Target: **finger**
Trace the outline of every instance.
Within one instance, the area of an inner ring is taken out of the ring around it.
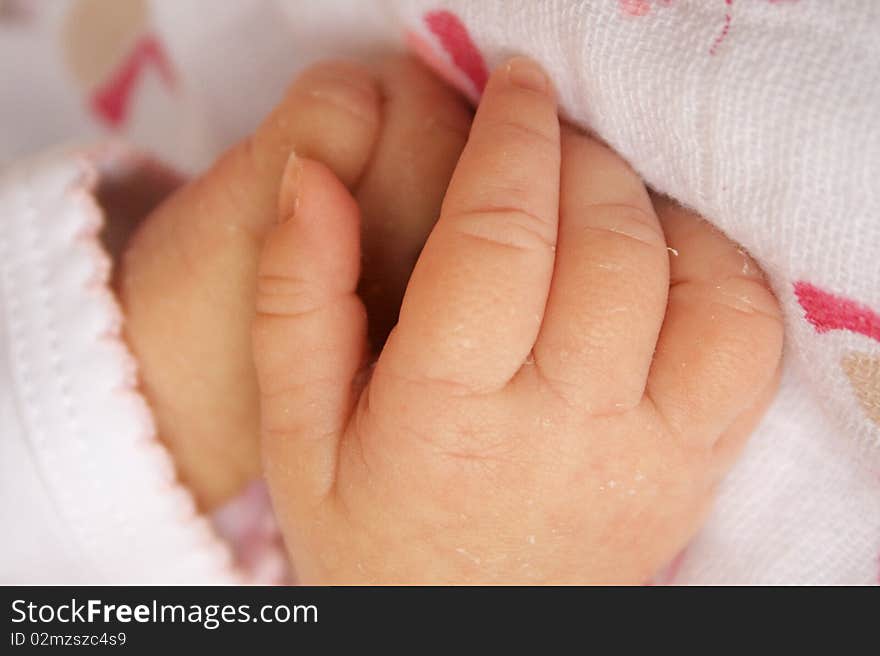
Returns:
[[[745,252],[700,218],[665,199],[659,199],[656,206],[672,253],[668,305],[648,382],[648,393],[658,410],[674,430],[701,443],[711,443],[747,409],[755,404],[775,374],[782,353],[783,329],[779,306],[759,268]]]
[[[324,162],[346,186],[352,187],[362,174],[379,133],[381,106],[381,97],[376,77],[362,65],[342,61],[320,63],[304,71],[286,93],[282,101],[263,122],[254,134],[229,152],[208,175],[205,185],[216,185],[218,191],[225,188],[225,210],[234,214],[234,219],[258,232],[274,222],[281,174],[291,152],[296,152],[298,156]]]
[[[374,78],[360,66],[339,63],[318,65],[305,72],[292,86],[281,103],[252,138],[235,147],[209,171],[166,201],[142,226],[128,250],[120,279],[120,297],[126,313],[126,338],[140,361],[143,387],[159,419],[159,430],[171,446],[184,477],[200,490],[225,486],[214,471],[235,471],[236,486],[259,474],[257,393],[251,353],[250,326],[253,311],[256,268],[261,235],[276,219],[279,179],[291,148],[325,162],[345,183],[354,184],[367,162],[379,127],[380,95]],[[208,501],[215,504],[237,490],[228,484]],[[194,412],[193,399],[207,399],[203,412]],[[192,389],[192,395],[180,395],[178,381]],[[189,318],[184,323],[175,319],[183,313]],[[168,349],[167,344],[179,344],[179,349]]]
[[[601,414],[619,412],[636,406],[641,400],[665,309],[669,275],[668,255],[663,233],[643,183],[621,157],[596,140],[568,129],[563,132],[559,231],[555,267],[543,323],[534,351],[536,370],[557,390],[591,412]]]
[[[262,445],[267,477],[284,480],[277,488],[310,500],[325,494],[333,483],[337,443],[353,403],[352,382],[365,357],[366,315],[356,291],[359,269],[359,213],[355,201],[328,168],[312,160],[292,158],[284,177],[279,214],[283,221],[268,233],[259,263],[255,318],[252,331],[253,350],[260,395]]]
[[[397,322],[398,312],[407,282],[423,245],[440,212],[441,203],[456,163],[467,139],[472,113],[460,96],[412,58],[395,57],[385,62],[378,73],[383,91],[383,124],[369,166],[359,184],[355,195],[362,210],[362,249],[364,266],[359,291],[368,310],[370,341],[376,352],[380,350],[391,329]]]
[[[778,366],[768,385],[760,393],[756,401],[739,416],[733,422],[721,435],[714,444],[712,450],[712,466],[714,470],[714,479],[720,481],[728,472],[739,457],[751,436],[763,418],[775,397],[778,390],[781,374],[781,366]]]
[[[418,261],[403,302],[399,324],[390,338],[384,365],[417,377],[445,381],[471,391],[501,388],[515,374],[532,348],[544,309],[552,271],[558,214],[559,172],[559,127],[554,96],[546,75],[531,61],[518,57],[495,72],[490,79],[474,120],[470,136],[447,191],[440,217]]]

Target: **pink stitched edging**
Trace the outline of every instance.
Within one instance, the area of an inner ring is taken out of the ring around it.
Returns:
[[[166,488],[179,498],[179,520],[197,522],[205,540],[212,543],[219,540],[228,556],[234,555],[233,575],[245,583],[276,584],[288,582],[290,578],[289,564],[284,546],[264,484],[256,482],[216,511],[210,520],[199,513],[192,495],[178,482],[170,456],[160,458],[167,462],[170,472]],[[99,218],[94,224],[90,249],[97,261],[106,260],[107,267],[101,269],[105,274],[97,292],[109,301],[108,311],[115,319],[116,335],[109,334],[102,337],[114,341],[113,346],[119,349],[121,359],[130,366],[125,384],[119,393],[128,393],[132,390],[139,397],[137,374],[137,364],[120,337],[124,317],[114,295],[109,292],[107,286],[110,270],[110,260],[97,237],[103,226],[103,211],[95,205]],[[127,167],[127,177],[136,176],[136,171],[161,169],[164,174],[169,172],[150,159],[122,147],[122,153],[112,153],[112,158],[102,164],[102,173],[117,173],[121,167]],[[229,526],[223,526],[223,515],[231,509],[239,509],[243,526],[230,530]],[[145,414],[143,420],[155,435],[153,419],[145,401],[138,406]],[[160,457],[159,452],[167,452],[163,444],[155,438],[149,446]],[[101,161],[102,153],[100,149],[91,156],[97,161]]]
[[[122,316],[115,298],[108,289],[109,261],[98,236],[104,220],[93,193],[100,176],[146,162],[124,147],[112,144],[74,153],[57,154],[18,166],[24,172],[6,181],[7,198],[18,199],[4,209],[12,212],[9,236],[18,241],[1,240],[4,295],[9,301],[10,349],[19,405],[50,494],[69,526],[70,539],[82,547],[80,554],[111,582],[144,582],[144,571],[161,577],[161,564],[175,552],[165,552],[160,556],[138,552],[144,563],[129,561],[122,545],[149,529],[137,515],[143,510],[159,522],[149,539],[160,535],[155,544],[174,544],[186,549],[176,560],[194,564],[200,580],[219,582],[253,582],[248,573],[234,565],[228,546],[220,539],[205,516],[198,513],[192,496],[177,480],[169,453],[156,438],[152,416],[136,385],[136,364],[121,337]],[[135,467],[142,483],[117,495],[113,490],[126,475],[106,469],[114,463],[99,451],[108,438],[114,439],[119,454],[125,456],[119,467]],[[77,399],[86,398],[92,408],[108,409],[117,420],[96,423]],[[50,399],[33,381],[47,379],[60,389],[59,398]],[[91,384],[82,364],[98,363],[101,378],[98,385]],[[178,565],[167,581],[188,579],[187,567]],[[130,497],[137,509],[115,502],[118,496]],[[119,425],[120,434],[108,435],[108,426]],[[27,307],[19,296],[31,290]],[[23,249],[13,255],[7,248]]]
[[[54,478],[50,474],[66,464],[58,461],[55,451],[47,446],[51,436],[45,430],[46,420],[39,401],[41,391],[35,383],[26,345],[31,326],[26,321],[25,302],[35,302],[47,315],[48,296],[45,266],[39,272],[35,266],[28,266],[28,274],[40,276],[39,289],[23,298],[20,291],[19,278],[16,274],[23,266],[34,264],[26,259],[28,255],[43,256],[42,245],[33,227],[39,218],[33,199],[34,195],[32,178],[20,176],[4,200],[4,209],[12,217],[19,216],[19,226],[7,226],[7,234],[0,241],[0,263],[2,267],[2,293],[7,302],[7,320],[9,339],[10,370],[14,383],[12,390],[24,421],[28,423],[30,439],[26,442],[34,452],[34,462],[42,473],[42,479],[52,484]],[[95,564],[89,547],[93,546],[81,529],[85,520],[73,503],[60,503],[58,499],[64,496],[55,493],[53,506],[60,510],[68,521],[71,535],[81,538],[73,541],[74,547],[84,559]],[[66,380],[60,379],[58,347],[59,340],[58,331],[50,331],[44,351],[48,356],[55,376],[62,388],[59,400],[69,413],[70,405],[68,399],[70,387]],[[94,474],[93,460],[86,455],[83,464],[87,474],[83,478],[86,485],[99,485],[99,480]],[[13,250],[10,242],[19,232],[15,228],[30,232],[30,239],[17,239]],[[4,192],[0,184],[0,198]],[[21,263],[20,258],[25,258],[26,264]],[[80,437],[75,430],[74,438]]]

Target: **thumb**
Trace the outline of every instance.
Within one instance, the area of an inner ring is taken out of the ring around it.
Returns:
[[[321,498],[330,490],[335,477],[337,445],[356,398],[352,383],[366,356],[366,312],[356,292],[360,265],[359,209],[349,192],[324,164],[292,155],[282,178],[279,205],[279,222],[267,234],[258,268],[255,321],[251,335],[260,396],[262,450],[267,479],[274,492],[305,500]]]

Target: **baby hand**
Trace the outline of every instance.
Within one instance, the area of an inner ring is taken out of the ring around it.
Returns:
[[[291,150],[324,162],[358,199],[364,213],[364,295],[371,313],[374,339],[379,344],[394,323],[407,278],[436,216],[453,168],[466,139],[471,115],[463,101],[414,61],[396,57],[383,63],[376,75],[361,66],[340,62],[321,63],[305,71],[287,92],[282,102],[251,137],[229,151],[206,173],[181,189],[144,220],[121,262],[118,287],[126,318],[126,337],[139,362],[143,389],[155,413],[159,434],[171,451],[180,473],[203,507],[211,507],[232,495],[259,472],[257,392],[250,341],[257,259],[264,232],[276,221],[280,177]]]
[[[410,279],[397,324],[374,367],[368,367],[367,316],[356,291],[359,274],[359,211],[348,191],[325,166],[305,158],[290,161],[282,183],[281,222],[268,235],[260,264],[253,342],[261,398],[263,461],[276,508],[300,580],[309,582],[645,582],[683,546],[699,525],[715,488],[773,389],[784,336],[777,304],[757,267],[723,236],[685,211],[661,203],[662,224],[641,181],[623,160],[595,140],[560,127],[549,81],[533,63],[517,58],[491,76],[435,226]]]

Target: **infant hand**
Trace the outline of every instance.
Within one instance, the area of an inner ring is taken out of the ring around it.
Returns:
[[[291,150],[324,162],[357,198],[364,214],[364,294],[373,319],[374,339],[380,343],[394,321],[408,276],[436,216],[451,173],[466,139],[471,116],[463,100],[414,61],[395,57],[383,63],[375,75],[364,67],[344,62],[319,63],[304,72],[290,88],[280,104],[251,137],[229,151],[208,172],[186,185],[144,220],[120,265],[119,294],[126,317],[126,337],[140,364],[142,387],[155,413],[159,434],[171,451],[180,474],[204,508],[213,506],[232,495],[258,474],[258,402],[250,339],[257,260],[264,232],[276,221],[280,177]]]
[[[517,58],[491,76],[434,228],[411,277],[397,323],[374,367],[369,366],[366,311],[355,291],[360,272],[358,205],[326,167],[304,158],[290,163],[282,184],[281,223],[269,233],[260,263],[253,345],[261,397],[264,465],[278,515],[299,577],[303,582],[645,582],[686,543],[710,505],[712,493],[774,387],[784,335],[777,304],[755,264],[714,229],[683,210],[662,203],[662,224],[642,183],[621,158],[591,138],[560,128],[550,83],[533,63]]]

